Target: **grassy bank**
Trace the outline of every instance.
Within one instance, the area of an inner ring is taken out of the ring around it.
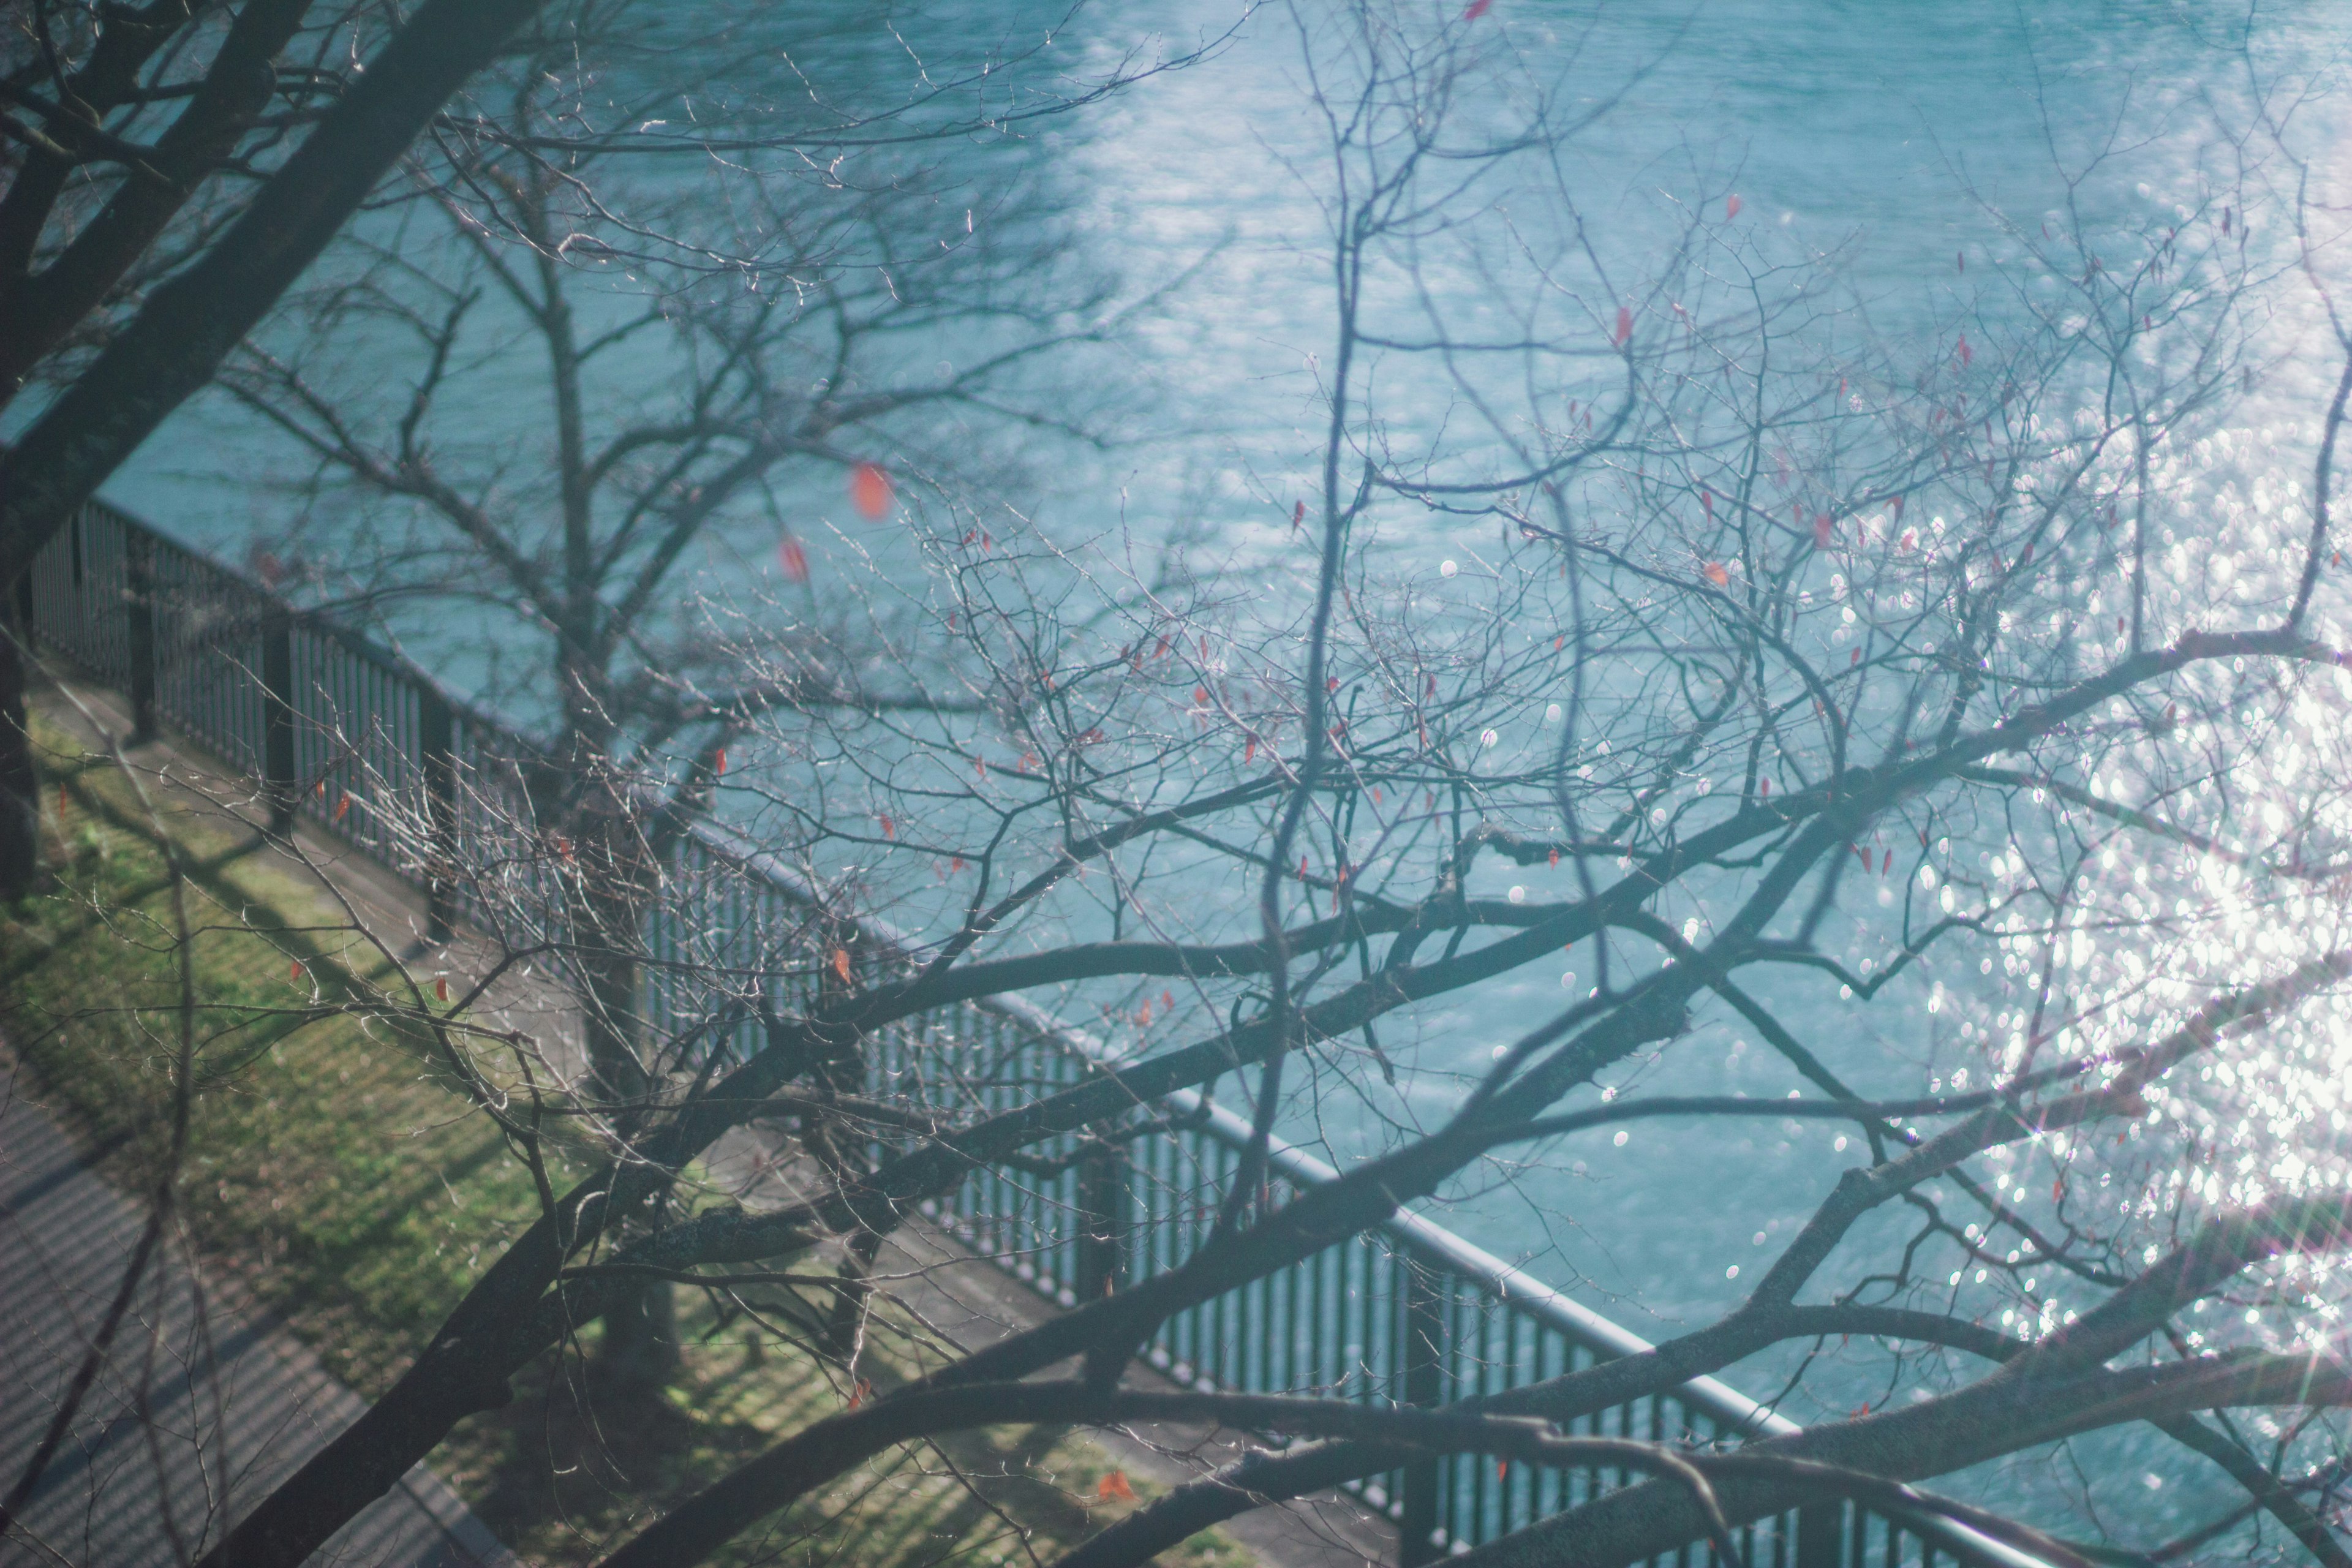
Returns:
[[[432,1063],[420,1030],[389,1022],[367,1004],[390,973],[334,901],[241,825],[216,814],[169,812],[164,827],[190,872],[183,889],[200,1042],[189,1155],[177,1187],[186,1225],[209,1269],[234,1277],[362,1395],[381,1392],[498,1249],[539,1211],[532,1178],[493,1126]],[[136,1190],[154,1168],[171,1101],[183,945],[165,858],[128,781],[102,760],[74,760],[62,731],[40,733],[52,764],[45,805],[56,884],[0,916],[0,1023],[39,1098],[121,1187]],[[467,1422],[432,1461],[499,1534],[532,1563],[584,1563],[656,1510],[846,1398],[836,1371],[782,1334],[684,1295],[686,1369],[665,1394],[619,1402],[590,1394],[573,1360],[546,1362],[520,1381],[514,1405]],[[912,1568],[924,1563],[1045,1562],[1126,1502],[1097,1498],[1108,1462],[1086,1439],[1043,1432],[894,1454],[770,1524],[742,1560]],[[1246,1561],[1216,1537],[1202,1537],[1179,1560],[1202,1567]],[[886,1388],[901,1373],[882,1334],[863,1367]]]

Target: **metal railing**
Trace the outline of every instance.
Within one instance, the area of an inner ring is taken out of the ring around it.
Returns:
[[[142,734],[166,722],[250,776],[280,827],[301,816],[422,887],[436,937],[483,911],[477,880],[456,872],[497,854],[501,815],[524,807],[516,781],[535,748],[514,730],[454,699],[412,661],[311,614],[104,503],[90,502],[44,550],[19,591],[32,638],[125,693]],[[1161,1323],[1144,1350],[1150,1365],[1182,1384],[1239,1392],[1303,1392],[1420,1405],[1503,1392],[1650,1348],[1629,1331],[1415,1213],[1400,1212],[1382,1225]],[[1114,1151],[1072,1133],[1039,1145],[1024,1166],[981,1170],[927,1212],[976,1252],[1064,1308],[1181,1266],[1202,1242],[1249,1135],[1244,1121],[1188,1089],[1166,1101],[1167,1125]],[[867,1092],[917,1099],[952,1081],[961,1111],[1000,1111],[1103,1070],[1099,1044],[1017,998],[961,1003],[884,1032],[864,1061]],[[843,933],[793,870],[707,819],[687,834],[646,943],[653,957],[757,969],[797,951],[804,973]],[[1409,1566],[1488,1541],[1636,1479],[1623,1472],[1506,1467],[1463,1456],[1413,1463],[1360,1484],[1359,1496],[1396,1522]],[[1742,1554],[1754,1568],[1930,1568],[1942,1560],[2036,1568],[2039,1562],[1963,1525],[1836,1503],[1798,1509],[1741,1527]],[[1574,1432],[1715,1445],[1798,1428],[1710,1377],[1580,1417]],[[1277,1141],[1267,1174],[1276,1200],[1338,1178],[1312,1155]],[[868,974],[908,962],[898,933],[869,921],[845,933]],[[654,963],[645,1008],[658,1020],[692,1005],[671,988],[692,964]],[[1714,1563],[1703,1542],[1654,1561]]]

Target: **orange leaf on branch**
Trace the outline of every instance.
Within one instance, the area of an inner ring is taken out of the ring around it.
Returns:
[[[861,515],[869,521],[878,521],[887,516],[894,503],[893,485],[886,472],[872,462],[861,462],[854,468],[850,482],[851,498]]]

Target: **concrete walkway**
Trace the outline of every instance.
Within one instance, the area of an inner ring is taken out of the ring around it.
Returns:
[[[163,1568],[193,1560],[238,1515],[364,1407],[357,1396],[330,1377],[291,1336],[226,1288],[192,1270],[177,1237],[154,1252],[122,1327],[64,1443],[48,1465],[16,1531],[0,1542],[0,1564],[73,1564],[79,1568]],[[51,1118],[24,1096],[12,1068],[0,1062],[0,1489],[12,1489],[47,1427],[120,1285],[143,1223],[143,1211],[91,1172]],[[498,1568],[515,1561],[438,1478],[421,1466],[337,1536],[312,1562],[380,1568]]]

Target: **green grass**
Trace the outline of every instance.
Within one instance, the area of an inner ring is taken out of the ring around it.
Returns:
[[[246,830],[220,817],[171,813],[164,826],[192,873],[185,890],[200,1041],[189,1154],[177,1191],[186,1224],[212,1270],[233,1275],[363,1396],[386,1388],[489,1259],[539,1211],[534,1181],[496,1128],[433,1063],[425,1031],[367,1007],[390,973],[328,898]],[[150,1182],[163,1144],[177,1044],[180,946],[165,860],[128,783],[105,762],[76,757],[60,731],[36,723],[49,765],[47,810],[55,884],[0,915],[0,1025],[43,1101],[125,1191]],[[519,1380],[514,1405],[465,1423],[432,1460],[499,1535],[533,1563],[589,1563],[656,1511],[791,1430],[845,1404],[839,1371],[793,1342],[685,1297],[685,1370],[661,1396],[616,1403],[586,1391],[576,1356],[547,1359]],[[1108,1460],[1081,1436],[1012,1430],[887,1454],[738,1545],[736,1561],[889,1568],[1047,1561],[1128,1504],[1096,1500]],[[1203,1568],[1248,1559],[1213,1533],[1164,1559]],[[907,1373],[884,1333],[862,1367],[885,1388]],[[550,1173],[560,1188],[581,1162],[555,1150]]]

